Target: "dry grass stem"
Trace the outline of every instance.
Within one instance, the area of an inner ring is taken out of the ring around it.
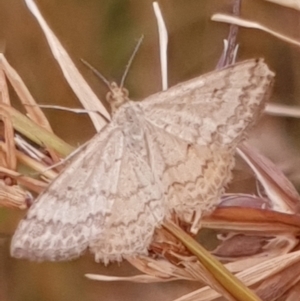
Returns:
[[[258,29],[268,33],[284,41],[297,46],[300,46],[300,42],[296,40],[286,36],[268,28],[268,27],[264,26],[257,22],[250,21],[242,18],[224,14],[218,13],[219,14],[214,14],[211,19],[211,20],[219,22],[221,22],[238,25],[239,26],[247,28]]]
[[[37,107],[36,108],[36,103],[20,76],[18,74],[8,62],[5,57],[4,54],[0,53],[0,68],[5,74],[19,98],[25,109],[30,119],[41,126],[50,132],[52,131],[50,124],[42,111]],[[10,105],[9,97],[7,93],[8,100],[1,103],[5,104]],[[1,87],[6,91],[5,84]]]
[[[67,81],[80,101],[83,107],[88,110],[97,111],[110,120],[110,116],[107,111],[98,98],[84,79],[60,42],[54,34],[42,16],[35,3],[31,0],[25,0],[26,3],[29,9],[36,18],[39,23],[46,37],[53,55],[58,62]],[[106,123],[105,119],[98,114],[97,113],[89,112],[89,115],[94,125],[96,130],[99,131]]]
[[[265,108],[265,112],[270,115],[285,117],[289,117],[300,118],[300,107],[296,106],[290,106],[278,104],[269,103]]]
[[[153,6],[155,15],[157,21],[159,38],[160,48],[160,55],[162,84],[162,90],[164,90],[168,89],[168,70],[167,68],[168,64],[167,59],[168,59],[167,55],[168,39],[168,35],[166,27],[158,2],[153,2]]]
[[[54,134],[53,134],[49,123],[45,116],[38,106],[20,77],[14,69],[10,65],[2,53],[0,55],[0,117],[3,127],[2,142],[0,142],[0,206],[15,207],[23,209],[27,208],[32,201],[31,194],[19,186],[20,185],[26,189],[36,193],[42,192],[46,187],[48,182],[57,176],[57,172],[53,170],[44,171],[52,164],[58,161],[60,157],[67,155],[74,149]],[[8,79],[28,114],[29,118],[16,110],[11,106],[8,91],[6,78]],[[40,180],[22,174],[16,171],[17,166],[20,164],[30,169],[32,174],[43,173]],[[30,145],[23,139],[19,136],[15,136],[15,131],[17,131],[31,141],[44,148],[43,153],[38,149]]]
[[[300,10],[300,1],[298,0],[264,0],[266,1],[274,3],[280,5],[291,8],[298,10]]]
[[[256,177],[264,189],[264,191],[268,198],[272,201],[273,209],[277,211],[288,213],[295,213],[299,212],[300,197],[297,191],[291,183],[285,176],[276,166],[276,165],[269,160],[265,157],[261,155],[251,147],[245,144],[240,146],[237,150],[239,154],[251,168],[255,174]]]
[[[254,289],[264,301],[272,301],[284,294],[286,290],[281,285],[280,273],[285,273],[291,271],[290,268],[294,266],[300,262],[300,251],[299,251],[279,256],[273,259],[266,260],[260,264],[251,267],[235,275],[247,285]],[[200,301],[198,300],[208,301],[217,299],[220,295],[207,286],[202,288],[184,296],[173,301]],[[279,288],[280,293],[275,295],[277,296],[272,299],[266,299],[265,296],[272,293],[274,286],[265,285],[270,283],[271,281],[276,282],[275,286]],[[231,264],[224,265],[229,269]],[[268,282],[264,282],[265,279],[268,279]]]
[[[32,203],[32,198],[31,194],[21,188],[20,186],[16,185],[12,185],[8,186],[3,180],[0,180],[0,206],[5,207],[24,210],[28,207],[28,203]]]

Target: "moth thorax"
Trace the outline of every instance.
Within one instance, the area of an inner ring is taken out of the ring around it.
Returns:
[[[112,110],[112,113],[116,112],[117,109],[126,102],[129,101],[128,94],[129,96],[128,90],[122,87],[120,87],[114,82],[113,81],[110,85],[110,90],[107,94],[106,98],[110,105]]]

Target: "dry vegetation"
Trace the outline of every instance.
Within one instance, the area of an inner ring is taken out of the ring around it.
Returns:
[[[237,167],[236,176],[230,189],[236,193],[224,195],[221,205],[212,215],[203,219],[204,232],[199,234],[198,240],[206,240],[205,231],[209,236],[209,242],[204,243],[218,259],[264,301],[297,300],[299,286],[300,253],[298,244],[300,224],[299,209],[299,194],[281,170],[249,144],[240,145],[238,155],[247,163],[248,167],[240,163]],[[222,284],[197,259],[197,252],[190,253],[185,246],[193,243],[186,241],[180,232],[181,241],[164,228],[157,232],[152,245],[152,256],[127,260],[146,275],[139,275],[126,264],[104,268],[93,263],[93,259],[89,256],[70,264],[36,264],[11,260],[4,250],[1,260],[9,260],[6,267],[3,263],[0,281],[0,300],[109,300],[153,300],[173,300],[180,296],[179,300],[215,300],[222,294],[229,300],[235,300],[226,285]],[[0,205],[11,209],[3,212],[2,232],[11,234],[17,219],[10,210],[27,208],[34,199],[33,195],[39,194],[62,169],[62,165],[48,169],[76,149],[53,133],[50,123],[20,76],[10,64],[4,54],[0,55],[0,114],[2,123],[0,157]],[[260,125],[260,129],[251,136],[250,143],[277,160],[298,186],[300,182],[297,167],[299,160],[293,145],[297,146],[298,142],[291,142],[293,135],[286,139],[284,130],[280,127],[284,123],[274,120],[280,117],[265,117]],[[58,61],[69,84],[89,114],[97,131],[104,125],[104,119],[95,110],[108,113],[77,69],[55,35],[44,24],[43,29],[55,57]],[[274,62],[283,54],[273,53],[272,46],[260,41],[260,51],[250,46],[254,38],[242,39],[241,56],[252,56],[251,51],[246,55],[245,50],[248,46],[255,55],[262,55],[273,64],[278,75],[280,65]],[[194,28],[189,22],[198,15],[189,10],[192,17],[180,19],[171,31],[170,38],[171,47],[179,47],[180,41],[172,42],[173,37]],[[287,108],[288,101],[282,100],[283,106],[268,106],[267,111],[278,115],[299,117],[299,108]],[[257,0],[253,8],[246,4],[243,13],[248,9],[250,19],[256,6],[272,8],[272,12],[278,16],[296,13],[270,3],[265,6]],[[184,280],[188,281],[147,285],[102,283],[81,278],[86,272],[89,279],[108,281],[126,281],[150,283]],[[138,70],[137,74],[146,76],[138,85],[147,82],[141,93],[147,93],[156,81],[154,76],[147,78],[149,63],[145,63],[147,68]],[[161,5],[167,13],[169,24],[173,23],[178,13],[162,1]],[[138,16],[142,9],[138,4],[135,8],[129,7],[127,13],[133,18]],[[215,0],[206,5],[206,15],[220,8]],[[285,91],[279,83],[275,88],[276,98],[280,100]],[[273,43],[278,46],[294,40],[286,37],[288,30],[282,35],[284,40]],[[119,2],[115,1],[115,7],[105,6],[111,14],[116,13]],[[155,46],[150,33],[148,42],[146,34],[145,47]],[[193,74],[194,70],[188,59],[185,72]],[[11,95],[23,105],[17,109],[11,99]],[[242,23],[248,27],[264,29],[256,24]],[[264,135],[271,135],[279,128],[275,136],[264,141]],[[8,248],[7,238],[3,237],[3,248]],[[296,1],[290,1],[290,7],[297,8]],[[293,69],[295,74],[292,80],[297,81],[297,69]],[[97,274],[116,274],[120,276],[102,276]],[[256,300],[246,296],[238,300]],[[152,54],[150,50],[147,54],[141,53],[142,58]],[[260,182],[255,188],[254,176]],[[171,57],[177,57],[178,53],[172,52]],[[173,72],[180,67],[169,67]],[[281,153],[290,146],[286,155]],[[209,284],[218,292],[203,284]],[[260,134],[263,125],[265,134]],[[184,53],[188,47],[182,45]],[[7,49],[9,56],[15,55]],[[244,167],[243,173],[239,170],[240,166]],[[65,296],[59,294],[66,289]],[[299,58],[293,58],[296,65]],[[210,35],[203,34],[204,40]],[[220,22],[213,26],[223,26]],[[278,82],[283,77],[279,73]],[[59,85],[49,89],[59,89]],[[35,81],[34,85],[39,86],[39,82]],[[194,3],[194,10],[199,5]],[[244,31],[238,33],[243,37]],[[275,32],[278,38],[278,27]],[[231,6],[228,0],[227,8]],[[258,19],[263,19],[259,13]],[[273,152],[267,153],[273,147]],[[8,43],[7,47],[14,47]]]

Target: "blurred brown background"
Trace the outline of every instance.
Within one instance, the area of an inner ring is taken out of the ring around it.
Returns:
[[[119,81],[138,38],[143,34],[144,41],[135,59],[125,85],[129,90],[132,99],[139,100],[161,89],[157,28],[151,1],[127,0],[54,0],[50,1],[40,0],[36,2],[51,27],[65,47],[96,93],[103,100],[107,91],[105,86],[97,79],[80,62],[80,58],[87,60],[99,70],[110,80]],[[172,300],[198,287],[197,283],[180,282],[159,284],[101,283],[85,279],[83,275],[89,273],[132,275],[137,272],[126,263],[111,265],[106,269],[100,264],[94,263],[93,256],[87,255],[80,259],[69,263],[44,263],[40,264],[11,259],[9,255],[9,240],[22,213],[0,209],[0,301],[29,301],[130,300]],[[214,69],[224,46],[222,40],[228,36],[228,25],[210,21],[210,16],[217,12],[231,13],[232,0],[163,0],[159,1],[169,33],[169,86]],[[28,10],[23,0],[0,0],[0,45],[11,65],[17,70],[38,103],[79,107],[79,102],[67,84],[49,49],[39,25]],[[264,57],[269,65],[276,73],[276,85],[270,101],[293,105],[299,104],[300,81],[300,50],[262,32],[248,29],[241,29],[238,38],[240,45],[238,60],[256,57]],[[276,162],[298,187],[300,187],[299,166],[299,121],[291,118],[264,117],[253,136],[252,141],[262,152]],[[243,0],[241,16],[258,21],[294,38],[299,38],[299,12],[259,0]],[[67,141],[75,146],[93,136],[94,132],[92,125],[87,117],[66,112],[47,110],[47,115],[56,133]],[[12,92],[13,103],[18,107],[18,100]]]

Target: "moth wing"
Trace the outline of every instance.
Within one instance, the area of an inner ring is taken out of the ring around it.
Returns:
[[[145,143],[143,126],[138,123],[131,128],[126,122],[126,118],[121,107],[117,114],[125,118],[123,126],[97,134],[87,146],[79,155],[38,198],[25,217],[20,223],[13,237],[11,245],[11,254],[15,257],[39,261],[46,260],[52,261],[67,260],[80,256],[88,246],[95,255],[96,260],[106,262],[120,260],[125,256],[131,256],[147,253],[155,228],[160,225],[165,216],[165,195],[157,174],[152,168],[148,155],[148,149]],[[113,127],[113,122],[108,126]]]
[[[51,261],[68,260],[80,256],[88,246],[91,236],[100,235],[103,231],[106,216],[110,214],[114,200],[107,197],[115,192],[116,188],[115,181],[110,181],[119,174],[120,162],[123,152],[123,133],[109,125],[92,139],[85,149],[80,152],[69,165],[36,200],[18,226],[12,239],[11,246],[11,256],[19,258],[25,258],[38,261],[47,260]]]
[[[269,69],[262,59],[258,60],[248,60],[228,67],[221,70],[214,71],[170,88],[166,91],[152,95],[144,100],[140,104],[143,109],[146,119],[154,125],[163,129],[173,135],[189,142],[201,145],[211,145],[212,143],[216,146],[227,145],[236,146],[243,136],[243,132],[254,123],[261,110],[258,109],[262,107],[270,92],[274,75]]]
[[[92,252],[95,253],[96,261],[102,261],[107,264],[110,261],[118,261],[127,256],[133,256],[147,254],[155,229],[161,224],[166,214],[167,203],[162,180],[161,168],[155,169],[156,165],[152,162],[153,154],[146,140],[147,130],[139,115],[134,113],[129,119],[135,119],[135,122],[124,123],[123,127],[124,137],[124,148],[119,168],[119,173],[117,178],[111,180],[117,183],[116,193],[110,196],[113,200],[113,205],[111,209],[111,213],[106,219],[105,224],[105,228],[101,236],[94,236],[90,241],[89,246]],[[121,107],[117,113],[121,116],[123,108]]]
[[[156,127],[148,123],[147,130],[147,145],[151,152],[151,168],[161,175],[160,182],[162,183],[166,198],[167,211],[170,215],[173,211],[184,221],[192,225],[191,231],[196,233],[199,228],[199,221],[202,216],[209,213],[216,207],[219,202],[225,186],[231,180],[231,170],[234,164],[234,152],[230,149],[226,147],[216,148],[212,149],[207,146],[201,146],[189,143],[184,140],[169,134],[165,131]]]

